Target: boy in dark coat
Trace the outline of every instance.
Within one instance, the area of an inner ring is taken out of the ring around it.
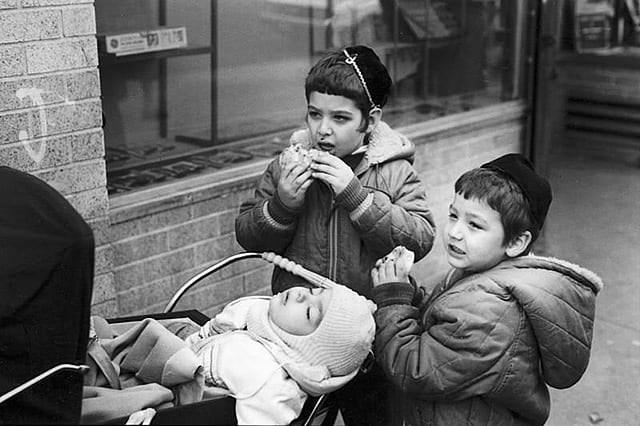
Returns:
[[[375,350],[378,360],[388,377],[404,394],[401,410],[404,424],[417,425],[543,425],[549,416],[550,400],[547,385],[563,389],[574,385],[583,374],[589,362],[596,298],[603,285],[599,277],[584,268],[557,259],[534,256],[528,253],[542,226],[552,197],[548,182],[534,172],[530,163],[520,154],[508,154],[464,174],[456,182],[454,199],[449,208],[449,218],[442,235],[448,261],[453,268],[442,282],[429,294],[412,283],[408,276],[412,258],[408,251],[398,260],[392,257],[380,259],[372,273],[375,301],[378,305]]]
[[[351,46],[342,50],[329,52],[312,67],[305,81],[305,92],[307,100],[306,128],[292,134],[291,143],[315,150],[311,160],[301,164],[274,159],[260,178],[253,198],[243,202],[236,220],[236,237],[242,247],[250,251],[273,251],[336,282],[344,283],[361,295],[371,299],[372,286],[370,272],[376,260],[398,245],[407,246],[419,260],[431,250],[435,233],[434,220],[430,210],[425,189],[413,165],[415,146],[411,141],[382,121],[382,110],[390,93],[391,79],[385,67],[373,50],[365,46]],[[383,425],[387,424],[385,399],[388,386],[380,370],[375,368],[368,375],[359,375],[336,394],[346,424]],[[272,279],[272,291],[276,293],[295,285],[299,280],[284,269],[275,268]]]
[[[371,298],[370,270],[377,260],[399,244],[413,251],[419,260],[431,250],[435,233],[434,220],[429,208],[425,188],[413,166],[415,144],[382,121],[382,110],[390,91],[391,81],[386,69],[374,51],[364,46],[354,46],[330,52],[312,67],[304,84],[307,100],[306,129],[295,131],[290,142],[315,150],[313,160],[304,164],[288,163],[275,159],[269,164],[259,181],[253,198],[243,202],[235,223],[236,237],[242,247],[250,251],[272,251],[336,282],[344,283],[365,297]],[[272,291],[276,293],[297,284],[298,278],[283,269],[275,268],[272,279]]]
[[[0,274],[0,396],[50,368],[63,363],[84,364],[89,332],[89,314],[93,284],[94,264],[94,242],[92,230],[66,199],[54,189],[34,176],[6,167],[0,167]],[[83,379],[77,372],[59,372],[5,402],[0,405],[0,424],[73,424],[79,422]]]

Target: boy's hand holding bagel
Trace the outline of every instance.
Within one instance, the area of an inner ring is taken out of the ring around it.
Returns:
[[[372,269],[371,274],[374,286],[389,282],[409,282],[409,274],[414,261],[414,253],[402,246],[397,246],[388,254],[377,261],[374,268]]]
[[[310,148],[308,142],[304,138],[304,132],[297,132],[292,135],[289,146],[280,153],[279,162],[281,169],[281,174],[277,188],[277,196],[282,204],[289,209],[297,209],[302,207],[307,189],[313,181],[310,166],[313,159],[317,157],[320,151]]]

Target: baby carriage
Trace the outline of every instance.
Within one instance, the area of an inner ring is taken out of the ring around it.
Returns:
[[[300,265],[272,253],[261,253],[245,252],[230,256],[198,273],[182,285],[167,304],[162,313],[148,315],[124,317],[108,320],[112,324],[123,329],[146,318],[153,318],[160,322],[185,318],[201,326],[210,319],[197,310],[174,311],[177,304],[184,295],[199,282],[225,267],[239,261],[246,259],[262,259],[271,263],[305,279],[315,285],[324,286],[332,283],[329,279],[320,275],[307,270]],[[150,424],[236,424],[235,409],[235,400],[228,396],[222,396],[218,398],[206,399],[195,403],[158,410]],[[290,424],[294,425],[333,425],[338,415],[338,409],[330,394],[308,397],[300,416]],[[0,397],[0,403],[51,375],[63,370],[74,370],[81,373],[87,370],[88,366],[80,366],[66,364],[55,367]],[[102,424],[125,424],[129,416],[123,416],[100,423]],[[361,371],[366,372],[372,361],[371,355],[361,366]]]

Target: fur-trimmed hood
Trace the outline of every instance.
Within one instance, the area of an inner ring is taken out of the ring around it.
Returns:
[[[406,159],[413,165],[415,150],[415,145],[405,136],[390,127],[381,120],[374,130],[370,135],[365,156],[369,166],[382,163],[396,159]]]
[[[573,385],[578,381],[588,366],[595,314],[595,297],[603,288],[603,280],[590,270],[560,259],[530,255],[505,261],[490,270],[483,273],[484,277],[489,279],[508,291],[523,308],[532,327],[537,341],[540,354],[542,371],[546,382],[553,387],[562,389]]]

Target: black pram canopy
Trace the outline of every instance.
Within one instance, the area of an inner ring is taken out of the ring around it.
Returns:
[[[62,195],[43,181],[29,174],[6,167],[0,167],[0,395],[10,390],[50,368],[62,363],[84,363],[88,337],[89,318],[94,272],[94,242],[92,230],[80,215]],[[72,424],[79,422],[82,390],[82,377],[76,373],[63,372],[50,378],[0,405],[0,423],[49,423]]]

